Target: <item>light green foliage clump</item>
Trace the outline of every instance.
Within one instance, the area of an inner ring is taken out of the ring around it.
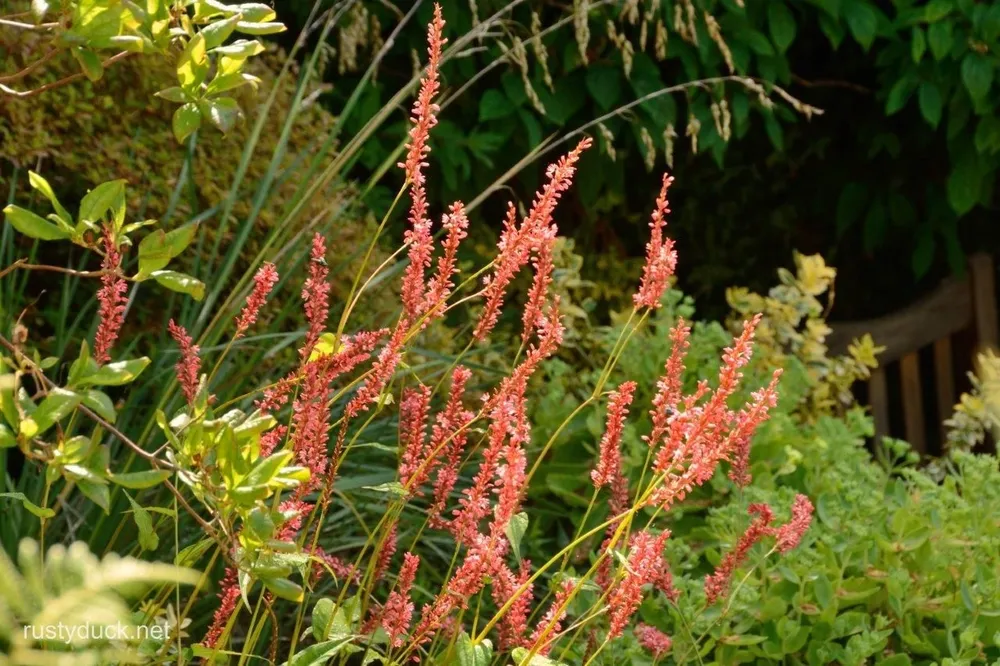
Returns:
[[[795,253],[796,273],[780,268],[779,273],[780,284],[763,296],[739,287],[727,290],[727,299],[734,312],[730,328],[737,332],[744,320],[759,312],[762,318],[756,332],[756,354],[760,362],[775,368],[786,367],[791,361],[800,364],[807,377],[810,387],[803,397],[800,412],[805,418],[815,418],[823,414],[837,413],[856,403],[851,390],[853,383],[870,378],[870,370],[878,367],[876,355],[882,351],[868,334],[851,344],[846,355],[830,357],[825,341],[831,330],[824,319],[833,302],[833,285],[837,270],[826,265],[821,255],[803,255]],[[819,299],[826,295],[826,305]]]
[[[1000,424],[1000,357],[992,350],[986,350],[978,355],[976,372],[969,375],[973,388],[968,392],[962,394],[951,418],[944,423],[948,428],[946,445],[953,450],[969,450],[986,440],[987,435],[992,435],[995,440]]]

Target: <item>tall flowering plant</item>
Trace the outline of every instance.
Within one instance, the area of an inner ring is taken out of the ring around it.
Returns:
[[[152,451],[114,427],[110,399],[90,386],[125,382],[144,369],[144,361],[113,361],[126,309],[128,281],[152,280],[199,298],[205,287],[192,277],[163,269],[191,240],[190,229],[151,232],[139,242],[139,272],[128,277],[121,258],[144,223],[124,225],[122,183],[105,188],[102,207],[81,216],[77,232],[54,197],[56,224],[8,207],[7,219],[45,241],[71,235],[101,256],[98,322],[91,355],[86,342],[63,387],[48,379],[23,339],[3,340],[21,383],[29,379],[45,400],[20,399],[0,434],[35,460],[57,467],[86,494],[102,500],[110,482],[132,489],[163,485],[205,534],[187,555],[211,570],[222,568],[215,613],[191,653],[207,661],[226,661],[237,649],[246,656],[266,643],[268,660],[311,665],[361,654],[362,662],[489,664],[502,652],[521,665],[567,661],[601,664],[617,642],[630,636],[659,660],[672,650],[668,629],[638,622],[637,611],[646,598],[672,604],[679,594],[664,552],[671,537],[666,518],[676,504],[723,469],[739,488],[750,483],[749,450],[754,433],[776,403],[779,372],[744,405],[732,404],[751,356],[758,317],[749,319],[724,353],[718,378],[686,394],[681,387],[690,327],[679,320],[671,333],[672,347],[650,405],[635,405],[636,382],[607,386],[623,351],[660,303],[676,268],[677,252],[665,233],[671,177],[665,175],[651,218],[646,260],[630,317],[590,395],[577,412],[607,403],[606,425],[592,469],[593,493],[587,514],[606,501],[606,519],[578,524],[575,535],[543,562],[522,558],[522,544],[532,509],[524,499],[538,462],[548,453],[561,429],[544,444],[536,441],[528,418],[532,379],[562,343],[564,333],[559,298],[551,292],[556,209],[592,140],[585,138],[545,170],[545,181],[524,215],[510,204],[494,259],[474,275],[462,277],[457,260],[469,223],[463,202],[454,202],[441,217],[442,240],[436,243],[425,173],[436,122],[445,21],[437,5],[428,30],[428,62],[416,100],[402,170],[410,203],[399,316],[387,329],[351,330],[351,308],[388,265],[361,268],[336,327],[331,327],[331,278],[323,233],[313,236],[300,294],[306,324],[295,367],[248,396],[227,399],[215,374],[235,342],[250,334],[281,280],[276,265],[263,264],[219,354],[210,359],[193,333],[171,319],[168,332],[176,344],[176,384],[185,400],[173,413],[156,412],[162,443]],[[369,489],[380,497],[381,518],[362,544],[339,544],[332,514],[349,507],[341,492],[346,460],[358,452],[373,421],[395,413],[398,426],[397,480]],[[778,525],[772,507],[753,504],[751,526],[704,582],[704,607],[724,606],[751,548],[764,541],[783,554],[797,545],[810,524],[812,504],[800,495],[787,522]],[[502,378],[478,377],[464,359],[498,327],[514,279],[530,265],[533,280],[520,316],[522,345]],[[469,340],[443,377],[421,376],[415,348],[423,331],[447,314],[472,302],[481,306]],[[107,454],[79,453],[77,411],[94,425],[88,447],[109,431],[150,467],[144,472],[112,471]],[[622,464],[621,435],[634,412],[649,412],[646,462],[639,471]],[[598,541],[582,571],[568,566],[569,554]],[[138,528],[155,537],[155,529],[137,517]]]

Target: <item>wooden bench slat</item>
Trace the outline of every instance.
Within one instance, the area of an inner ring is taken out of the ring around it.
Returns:
[[[944,337],[934,342],[934,355],[935,373],[934,380],[936,391],[938,414],[942,444],[946,441],[947,429],[943,422],[951,416],[955,402],[955,386],[952,359],[952,347],[950,337]]]
[[[922,454],[926,453],[925,425],[922,398],[922,388],[920,382],[919,358],[916,352],[905,354],[900,360],[901,380],[904,417],[905,437],[915,450]]]

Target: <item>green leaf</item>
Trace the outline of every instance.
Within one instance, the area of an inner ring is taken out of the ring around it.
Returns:
[[[828,577],[824,573],[820,573],[816,577],[813,582],[815,597],[820,607],[825,610],[834,602],[834,591]]]
[[[29,171],[29,182],[32,187],[48,199],[56,211],[58,216],[68,225],[72,224],[73,218],[68,211],[61,204],[55,194],[51,186],[45,178],[33,171]]]
[[[32,417],[37,427],[37,431],[34,436],[41,435],[58,422],[70,414],[82,401],[82,397],[79,393],[59,387],[51,390],[35,411]]]
[[[920,62],[927,48],[927,41],[923,30],[919,27],[914,27],[912,31],[911,40],[911,55],[912,59],[915,64]]]
[[[263,578],[262,582],[264,586],[278,597],[295,602],[301,602],[304,597],[304,591],[301,586],[286,578]]]
[[[796,22],[791,12],[783,1],[773,0],[768,3],[768,25],[772,40],[779,53],[784,53],[794,41],[796,34]]]
[[[95,385],[102,386],[120,386],[134,381],[145,369],[150,363],[150,359],[145,356],[140,358],[110,363],[102,366],[94,373],[80,379],[78,384],[82,386]]]
[[[162,470],[152,469],[143,471],[108,475],[112,482],[130,489],[144,489],[156,486],[160,484],[171,476],[170,470]]]
[[[156,96],[171,102],[183,104],[190,101],[190,97],[183,89],[178,86],[172,86],[159,91],[154,94]]]
[[[29,237],[44,241],[65,239],[71,237],[71,232],[27,210],[15,205],[8,205],[3,210],[5,214],[5,219],[21,233]]]
[[[110,493],[107,485],[84,479],[79,479],[75,482],[80,491],[88,498],[103,509],[106,515],[110,513]]]
[[[200,34],[204,37],[205,43],[205,48],[212,49],[221,45],[233,32],[237,24],[241,18],[240,14],[236,14],[226,19],[216,21],[201,29]]]
[[[562,663],[541,655],[536,654],[532,656],[530,660],[526,660],[529,654],[529,649],[518,647],[512,650],[511,655],[516,664],[522,664],[525,666],[562,666]]]
[[[125,217],[125,180],[119,179],[102,183],[86,194],[81,202],[79,212],[79,221],[84,224],[100,222],[108,211],[113,212],[116,228],[120,229]]]
[[[875,37],[877,28],[878,18],[871,6],[866,2],[855,0],[843,7],[848,26],[852,35],[865,51],[869,49]]]
[[[200,127],[202,116],[197,104],[189,102],[176,109],[172,118],[172,127],[175,138],[178,142],[182,142],[195,131]]]
[[[890,90],[886,101],[885,114],[892,115],[896,113],[904,107],[916,86],[916,81],[908,76],[904,76],[895,83]]]
[[[373,486],[363,486],[362,489],[393,495],[399,497],[407,496],[407,489],[398,481],[391,481]]]
[[[169,261],[180,254],[193,240],[198,224],[189,224],[166,233],[161,229],[156,230],[145,237],[139,244],[139,272],[136,279],[144,279],[153,273],[165,267]]]
[[[877,662],[878,666],[911,666],[912,662],[910,657],[906,654],[900,653],[882,659]]]
[[[324,666],[329,663],[331,658],[346,648],[350,648],[353,637],[347,636],[325,641],[323,641],[310,646],[296,653],[292,659],[287,663],[287,666]]]
[[[236,24],[236,30],[242,33],[254,35],[268,35],[283,32],[287,29],[283,23],[277,22],[265,22],[241,21]]]
[[[925,80],[920,86],[918,92],[919,107],[924,118],[930,126],[936,129],[942,117],[943,101],[939,88],[933,83]]]
[[[209,70],[205,37],[200,32],[190,39],[178,60],[177,75],[181,87],[191,92],[195,91],[204,80]]]
[[[155,550],[159,544],[159,539],[153,527],[152,521],[148,511],[140,505],[126,492],[125,495],[132,507],[132,511],[135,522],[138,529],[138,543],[143,550]]]
[[[499,90],[491,88],[486,91],[480,99],[479,108],[479,121],[484,122],[507,116],[514,112],[515,108],[508,98]]]
[[[930,226],[925,224],[919,227],[916,234],[916,243],[911,260],[911,266],[915,277],[919,279],[925,275],[929,269],[933,261],[935,250],[933,231]]]
[[[103,77],[104,69],[101,59],[96,53],[90,50],[79,47],[73,47],[70,51],[79,64],[84,74],[90,81],[95,82],[99,80]]]
[[[262,43],[257,40],[251,40],[241,39],[224,46],[213,49],[213,53],[229,56],[235,58],[243,59],[257,55],[264,52],[265,48]]]
[[[200,301],[204,298],[205,290],[205,284],[191,276],[183,273],[166,270],[160,270],[151,272],[150,277],[163,286],[173,291],[187,294],[193,297],[196,301]]]
[[[229,96],[202,101],[199,105],[201,115],[224,133],[228,133],[242,118],[242,112],[237,101]]]
[[[455,645],[458,657],[459,666],[489,666],[492,660],[493,653],[491,640],[485,639],[478,643],[473,643],[470,636],[463,631],[459,636]]]
[[[40,507],[29,500],[23,493],[17,492],[11,493],[0,493],[0,498],[7,498],[20,501],[27,510],[38,518],[50,518],[55,516],[54,510],[47,508]]]
[[[273,454],[258,462],[242,481],[240,486],[249,488],[260,487],[266,487],[278,473],[290,460],[293,454],[292,450],[283,450]]]
[[[511,549],[515,559],[521,560],[520,545],[527,528],[529,520],[528,516],[525,512],[521,512],[512,516],[506,527],[506,535],[510,543]]]
[[[1000,152],[1000,118],[993,114],[981,116],[978,122],[974,138],[975,147],[978,152],[992,154]]]
[[[972,99],[978,101],[984,99],[988,93],[992,84],[994,73],[993,62],[987,57],[970,51],[962,61],[961,72],[962,80]]]
[[[939,21],[950,13],[953,8],[953,4],[952,0],[932,0],[924,7],[924,20],[929,23],[933,23]]]
[[[967,213],[976,205],[982,186],[983,175],[977,155],[973,151],[969,150],[953,164],[952,169],[947,181],[947,194],[949,203],[954,211],[960,215]]]
[[[336,604],[330,598],[321,598],[316,603],[313,608],[311,625],[313,636],[319,642],[325,641],[330,638],[333,628],[336,608]]]
[[[948,22],[933,23],[928,29],[927,36],[930,49],[934,59],[940,61],[950,52],[953,42],[953,37],[952,24]]]
[[[595,64],[587,67],[585,81],[587,89],[602,110],[606,111],[614,107],[621,98],[623,87],[623,73],[619,67],[610,65]]]
[[[113,424],[116,420],[117,415],[112,401],[108,395],[101,391],[96,389],[89,389],[83,395],[83,404],[108,422]]]
[[[17,445],[16,437],[12,431],[4,424],[0,423],[0,449],[13,447]]]

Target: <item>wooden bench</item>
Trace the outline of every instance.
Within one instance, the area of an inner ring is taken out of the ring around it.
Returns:
[[[868,394],[874,420],[876,440],[887,435],[904,437],[918,452],[927,453],[927,434],[919,352],[932,345],[934,393],[939,421],[951,416],[956,399],[954,355],[952,340],[956,334],[971,331],[975,337],[974,348],[996,347],[998,340],[998,325],[993,260],[988,254],[976,254],[969,258],[969,270],[964,278],[948,278],[932,293],[910,306],[885,316],[870,320],[829,324],[833,331],[827,341],[832,354],[843,354],[852,340],[870,332],[876,344],[887,348],[878,358],[880,367],[874,370],[868,384]],[[894,363],[899,364],[903,433],[893,433],[890,427],[890,400],[887,370]],[[971,370],[973,354],[962,354],[958,370]]]

